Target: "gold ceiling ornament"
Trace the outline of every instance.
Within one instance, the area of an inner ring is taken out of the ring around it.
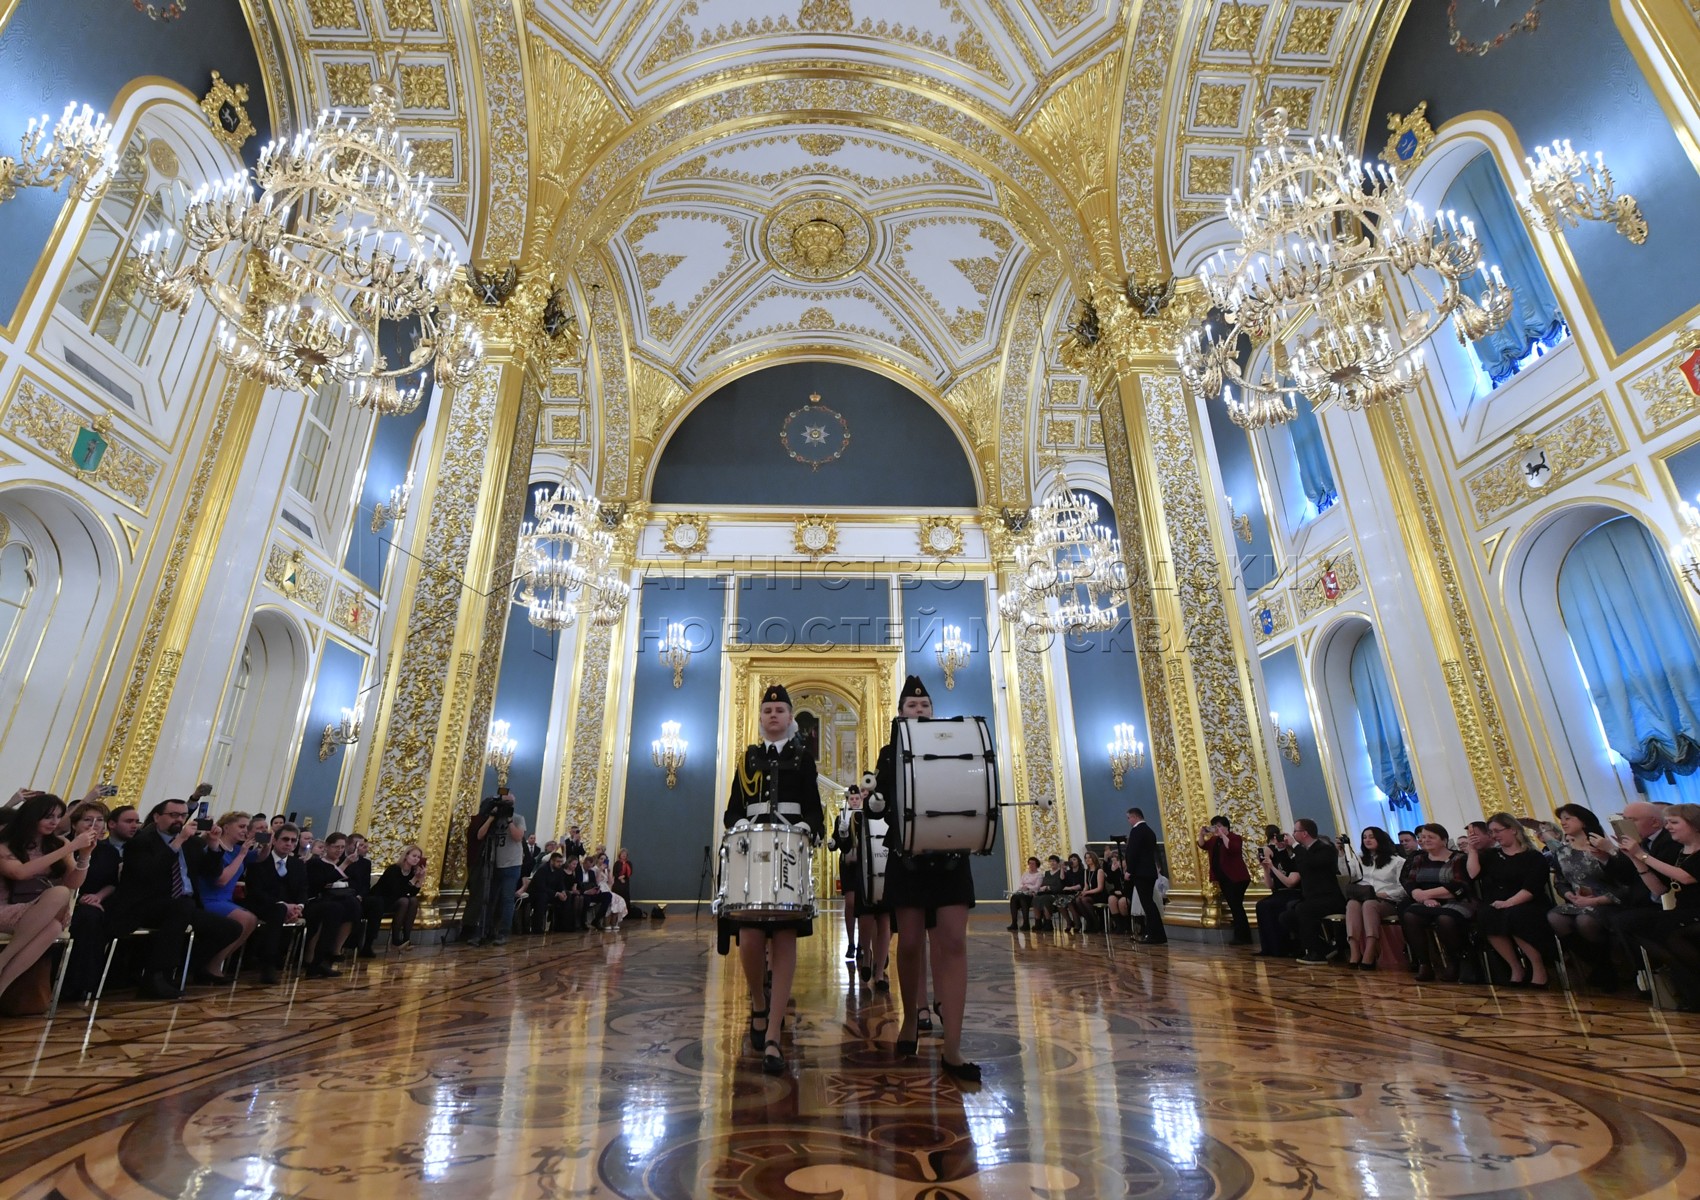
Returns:
[[[323,110],[312,128],[267,144],[252,175],[247,169],[195,192],[175,225],[149,234],[134,251],[142,266],[141,290],[164,309],[182,314],[200,291],[219,313],[214,352],[231,369],[274,388],[314,391],[328,380],[345,385],[351,404],[385,413],[410,411],[422,397],[426,368],[450,387],[468,381],[479,365],[483,347],[478,330],[445,308],[459,266],[454,248],[428,229],[433,187],[413,166],[412,149],[397,127],[399,66],[406,36],[371,84],[369,111],[364,117]],[[392,365],[379,346],[380,323],[415,322],[417,333],[402,362]],[[264,266],[244,277],[244,263]]]
[[[246,107],[251,92],[247,84],[232,84],[224,79],[219,71],[214,70],[209,89],[198,104],[206,116],[215,138],[233,152],[239,154],[247,140],[257,134]]]
[[[577,363],[582,357],[582,342],[578,320],[561,289],[556,285],[554,272],[539,263],[510,262],[500,269],[482,268],[472,263],[458,271],[445,297],[445,308],[460,325],[477,331],[480,341],[501,342],[547,367]]]
[[[1316,407],[1333,404],[1350,411],[1395,399],[1415,389],[1428,373],[1423,347],[1448,317],[1462,341],[1476,340],[1505,324],[1513,297],[1498,268],[1485,264],[1472,222],[1445,210],[1432,219],[1406,194],[1396,167],[1356,160],[1337,136],[1290,140],[1285,110],[1272,107],[1259,115],[1260,148],[1249,167],[1247,196],[1230,196],[1225,211],[1242,236],[1232,258],[1223,250],[1202,266],[1198,279],[1218,313],[1189,333],[1179,356],[1183,373],[1195,391],[1224,400],[1231,420],[1249,430],[1293,419],[1297,406],[1286,393],[1296,388]],[[1393,322],[1386,273],[1403,276],[1419,296],[1403,321]],[[1240,364],[1248,342],[1253,352],[1267,343],[1271,353],[1260,377],[1248,379]],[[1464,288],[1477,275],[1479,299]],[[1433,289],[1416,269],[1439,280]]]
[[[1409,113],[1403,116],[1396,113],[1388,114],[1387,121],[1389,136],[1379,157],[1384,162],[1393,167],[1414,167],[1425,157],[1436,136],[1426,116],[1428,101],[1422,101]]]
[[[710,534],[710,524],[707,517],[699,514],[673,513],[666,518],[662,534],[663,546],[668,552],[684,556],[700,555],[706,552]]]
[[[1520,206],[1535,226],[1551,234],[1578,225],[1583,220],[1608,221],[1635,246],[1644,244],[1650,230],[1634,195],[1616,193],[1613,178],[1600,153],[1588,154],[1574,150],[1568,139],[1536,147],[1534,156],[1525,158],[1530,184],[1517,197]]]
[[[767,218],[761,237],[769,258],[783,272],[805,281],[822,281],[840,278],[854,271],[866,261],[871,247],[870,225],[866,217],[851,205],[835,197],[815,195],[802,197],[780,206]]]
[[[796,552],[817,559],[837,552],[838,526],[835,519],[827,516],[800,516],[795,519],[793,534],[793,544]]]
[[[1171,358],[1180,346],[1190,323],[1204,313],[1203,294],[1195,285],[1171,277],[1141,282],[1131,278],[1119,284],[1099,276],[1092,280],[1058,349],[1063,366],[1087,376],[1097,396],[1109,395],[1118,376],[1133,369],[1140,359]]]
[[[919,524],[919,547],[922,552],[943,559],[963,554],[965,541],[962,524],[960,518],[945,516],[921,517]]]

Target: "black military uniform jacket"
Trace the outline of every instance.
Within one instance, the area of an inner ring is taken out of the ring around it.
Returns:
[[[732,780],[730,794],[723,817],[723,826],[729,829],[741,819],[756,821],[768,819],[776,812],[788,822],[806,824],[818,841],[826,836],[825,816],[819,797],[817,764],[813,757],[797,738],[785,742],[774,757],[769,757],[767,744],[759,742],[747,746]]]

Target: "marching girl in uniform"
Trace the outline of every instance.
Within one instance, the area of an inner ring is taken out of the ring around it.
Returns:
[[[966,934],[969,910],[976,900],[968,855],[959,853],[902,855],[896,819],[889,823],[886,901],[896,913],[898,937],[898,968],[903,1017],[895,1047],[899,1056],[917,1053],[919,1019],[925,1000],[927,959],[931,959],[933,994],[942,1024],[941,1064],[946,1073],[961,1081],[980,1081],[981,1067],[962,1058],[960,1044],[966,999]],[[903,685],[898,713],[899,718],[933,717],[931,697],[918,677],[910,675]],[[875,786],[889,808],[896,794],[897,752],[889,741],[879,754]]]
[[[834,823],[831,846],[838,851],[840,888],[843,899],[843,914],[847,937],[846,961],[851,964],[851,971],[859,960],[858,945],[858,895],[860,883],[860,871],[855,840],[855,810],[860,808],[861,800],[859,788],[851,784],[845,791],[844,806]]]
[[[892,909],[884,896],[877,904],[863,889],[868,877],[862,856],[871,855],[869,815],[865,807],[865,797],[857,795],[852,802],[857,810],[853,822],[853,835],[857,840],[856,874],[858,879],[855,899],[859,942],[858,970],[863,984],[871,983],[875,992],[884,993],[890,990],[888,973],[893,926]]]
[[[790,697],[784,687],[775,683],[765,690],[760,707],[761,740],[746,747],[734,777],[722,825],[730,830],[737,822],[805,824],[817,843],[825,837],[825,816],[819,798],[816,761],[797,734]],[[812,921],[804,919],[777,921],[722,920],[720,934],[721,954],[735,939],[751,998],[749,1038],[752,1049],[762,1054],[763,1071],[780,1075],[786,1068],[781,1039],[797,962],[797,937],[812,934]],[[771,987],[763,1008],[764,977],[771,969]]]

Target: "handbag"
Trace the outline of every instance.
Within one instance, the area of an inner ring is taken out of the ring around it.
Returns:
[[[43,954],[12,983],[0,997],[0,1015],[8,1017],[21,1017],[42,1015],[47,1012],[52,1000],[53,973],[50,954]]]
[[[1344,889],[1347,900],[1368,901],[1378,898],[1374,887],[1370,884],[1362,882],[1352,882]]]
[[[1665,911],[1675,911],[1678,907],[1678,896],[1681,890],[1681,885],[1672,881],[1660,898],[1661,907]]]

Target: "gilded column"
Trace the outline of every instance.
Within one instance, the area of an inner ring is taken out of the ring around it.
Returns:
[[[511,289],[499,288],[485,301],[463,282],[451,303],[463,316],[478,321],[485,338],[484,363],[471,381],[444,394],[420,498],[421,510],[398,603],[397,636],[386,674],[361,803],[361,821],[370,833],[378,861],[391,861],[409,841],[422,845],[432,865],[429,896],[459,878],[463,840],[449,836],[476,810],[483,777],[485,743],[505,630],[513,558],[525,503],[538,416],[551,357],[576,350],[576,332],[569,326],[550,337],[552,286],[546,273],[528,269]]]
[[[1177,919],[1216,924],[1215,906],[1201,903],[1209,892],[1207,867],[1194,845],[1195,832],[1216,812],[1224,813],[1242,830],[1259,829],[1277,813],[1253,681],[1254,657],[1231,599],[1237,594],[1224,532],[1211,518],[1206,432],[1179,376],[1174,350],[1197,310],[1198,296],[1184,291],[1166,306],[1133,307],[1125,289],[1098,285],[1064,351],[1071,363],[1088,374],[1099,400],[1118,524],[1131,577],[1130,603],[1166,843]]]

